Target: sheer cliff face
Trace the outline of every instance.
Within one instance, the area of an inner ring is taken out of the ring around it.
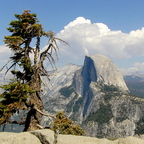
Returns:
[[[76,71],[73,81],[73,87],[75,87],[75,90],[82,95],[85,96],[91,82],[96,82],[99,84],[113,85],[117,87],[123,91],[129,91],[126,85],[122,75],[119,70],[113,63],[110,59],[102,55],[98,54],[97,55],[87,56],[85,58],[84,65],[81,70]]]
[[[93,81],[94,82],[96,82],[100,84],[113,85],[118,87],[122,89],[123,90],[128,91],[128,89],[126,85],[122,76],[122,75],[119,70],[113,63],[110,59],[102,55],[96,54],[98,55],[86,56],[85,59],[84,65],[83,67],[82,74],[84,82],[85,85],[86,83],[86,88],[88,84]],[[85,90],[85,86],[84,84],[84,88]]]
[[[58,111],[65,111],[67,115],[76,122],[82,124],[86,131],[89,136],[103,137],[114,138],[120,137],[131,136],[137,133],[141,133],[143,128],[140,124],[143,124],[144,118],[144,113],[143,111],[144,107],[144,103],[143,99],[133,97],[129,93],[128,89],[118,68],[114,65],[112,61],[106,57],[102,55],[95,55],[91,56],[86,56],[83,67],[78,67],[71,64],[64,67],[59,70],[55,77],[52,77],[52,81],[54,81],[54,85],[51,90],[47,91],[43,97],[45,108],[48,113],[54,114]]]

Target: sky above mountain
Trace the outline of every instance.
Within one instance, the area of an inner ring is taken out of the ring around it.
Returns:
[[[31,10],[32,13],[36,13],[38,18],[46,31],[50,30],[54,31],[56,36],[64,40],[69,43],[69,46],[59,43],[59,59],[57,62],[57,67],[61,67],[68,63],[72,63],[80,65],[83,65],[85,55],[102,54],[110,58],[118,68],[120,68],[123,73],[129,72],[144,71],[144,9],[144,0],[74,0],[70,1],[66,0],[44,0],[40,1],[36,0],[1,0],[0,11],[1,22],[0,33],[0,68],[6,61],[7,63],[9,57],[12,53],[5,45],[3,41],[5,36],[9,35],[9,33],[6,29],[9,25],[10,21],[15,20],[14,14],[21,14],[25,10]],[[44,49],[47,44],[46,38],[42,42],[41,49]]]

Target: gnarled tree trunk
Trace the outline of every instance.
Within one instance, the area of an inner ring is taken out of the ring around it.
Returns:
[[[42,100],[40,96],[41,88],[41,82],[39,74],[40,74],[39,71],[39,69],[36,69],[34,66],[33,68],[33,72],[34,72],[31,78],[31,84],[30,84],[32,89],[36,91],[30,95],[30,101],[29,99],[30,105],[30,109],[27,115],[26,121],[25,124],[24,131],[29,131],[37,129],[39,129],[40,124],[41,126],[42,114],[37,111],[37,109],[41,111],[41,113],[44,109]]]

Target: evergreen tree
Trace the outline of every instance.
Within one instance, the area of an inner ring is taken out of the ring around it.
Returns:
[[[64,41],[55,37],[53,32],[49,31],[50,32],[45,32],[38,20],[36,14],[32,14],[29,10],[25,10],[22,14],[15,14],[16,20],[11,21],[8,30],[11,34],[10,36],[6,36],[4,41],[7,46],[13,51],[13,55],[8,62],[12,63],[8,68],[6,72],[10,71],[14,75],[14,79],[13,79],[6,85],[0,86],[5,90],[0,96],[1,100],[0,103],[0,124],[8,124],[12,123],[19,124],[25,124],[24,131],[39,129],[41,126],[41,121],[43,113],[43,109],[44,109],[41,97],[41,92],[42,76],[46,76],[50,78],[44,65],[44,61],[47,60],[52,64],[54,64],[54,59],[52,54],[53,50],[57,54],[57,45],[56,40]],[[49,39],[47,48],[42,52],[40,50],[40,41],[42,37],[46,37]],[[11,119],[14,114],[18,114],[23,112],[23,116],[21,116],[19,121],[13,120]],[[35,41],[36,43],[35,48],[31,46],[31,43]],[[5,67],[7,67],[6,63],[1,70]],[[31,59],[30,54],[34,54]],[[17,70],[17,66],[19,69]]]
[[[81,125],[76,124],[78,125],[74,125],[74,122],[72,120],[65,116],[63,112],[58,112],[56,116],[56,117],[51,125],[51,129],[56,133],[63,134],[80,135],[84,135],[85,133],[85,131],[79,126]]]

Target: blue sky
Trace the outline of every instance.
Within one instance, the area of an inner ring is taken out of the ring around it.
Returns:
[[[8,57],[11,53],[8,49],[6,49],[3,42],[4,36],[9,35],[8,31],[6,29],[11,20],[14,20],[14,14],[21,14],[25,8],[26,9],[31,10],[32,13],[36,13],[38,18],[46,31],[53,30],[57,36],[63,39],[69,43],[71,47],[67,47],[60,44],[59,59],[57,63],[58,67],[62,66],[68,63],[73,63],[77,64],[82,65],[84,60],[85,55],[99,54],[97,53],[103,54],[107,56],[121,69],[123,73],[128,72],[144,71],[144,28],[144,0],[70,0],[72,1],[64,0],[40,0],[42,1],[34,0],[1,0],[0,9],[0,16],[1,20],[0,33],[0,66],[7,61]],[[43,46],[47,44],[43,40]]]

